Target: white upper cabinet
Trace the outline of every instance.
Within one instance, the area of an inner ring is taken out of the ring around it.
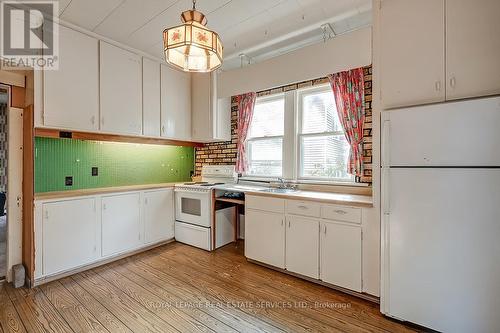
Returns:
[[[98,130],[99,99],[98,64],[98,40],[76,31],[67,28],[59,25],[59,70],[50,70],[44,71],[44,91],[43,126],[66,129],[86,130],[93,131]]]
[[[496,0],[446,0],[446,59],[447,87],[446,94],[448,99],[454,99],[488,95],[500,94],[500,67],[498,63],[500,58],[500,1]]]
[[[444,0],[384,0],[381,5],[380,14],[380,44],[378,48],[380,53],[381,100],[383,107],[388,108],[445,101],[445,54],[444,15],[445,5]],[[463,29],[468,29],[471,24],[467,24]]]
[[[145,136],[160,137],[161,119],[161,89],[160,82],[161,84],[160,71],[160,63],[143,57],[143,133]]]
[[[133,53],[101,41],[100,44],[100,108],[101,112],[100,127],[101,131],[113,133],[138,135],[142,135],[142,64],[141,57]]]
[[[191,85],[192,95],[192,138],[196,141],[210,141],[213,137],[213,122],[211,90],[211,73],[193,73]]]
[[[183,140],[191,140],[191,77],[189,73],[179,71],[162,64],[161,67],[161,136],[172,139]]]
[[[377,21],[379,37],[375,39],[380,60],[380,97],[383,108],[418,105],[443,101],[500,94],[500,68],[497,63],[500,56],[500,21],[497,16],[500,11],[500,2],[496,0],[423,0],[419,1],[405,0],[379,0],[380,8],[374,7],[379,13]]]
[[[174,196],[173,189],[161,189],[163,190],[148,191],[144,193],[144,206],[143,213],[145,232],[145,243],[148,244],[174,238]]]
[[[217,96],[217,72],[210,73],[195,73],[191,76],[192,82],[191,86],[192,96],[192,139],[195,141],[207,142],[216,141],[227,141],[231,140],[231,107],[230,98],[219,99]]]

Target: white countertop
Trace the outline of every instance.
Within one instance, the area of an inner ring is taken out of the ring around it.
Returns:
[[[262,191],[268,188],[267,186],[263,186],[240,184],[225,184],[223,185],[219,185],[215,187],[216,190],[242,192],[248,195],[263,196],[275,197],[287,199],[303,200],[307,200],[327,203],[347,205],[362,207],[373,207],[373,200],[372,196],[348,194],[329,192],[309,191],[299,190],[291,192],[283,193],[268,192]]]

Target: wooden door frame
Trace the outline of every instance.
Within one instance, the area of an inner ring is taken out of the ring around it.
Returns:
[[[34,229],[34,107],[31,105],[24,108],[23,117],[23,226],[22,237],[23,241],[22,252],[22,262],[26,270],[26,280],[28,287],[34,286],[35,258]]]

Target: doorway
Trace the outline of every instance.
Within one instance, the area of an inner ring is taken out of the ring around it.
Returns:
[[[8,121],[9,89],[3,86],[0,86],[0,280],[5,278],[7,271],[7,212],[6,208],[7,192],[7,176],[8,168],[7,170],[8,148]]]
[[[6,278],[9,283],[12,279],[12,266],[21,263],[22,259],[22,190],[23,168],[23,109],[11,107],[11,90],[10,86],[0,84],[0,280]]]

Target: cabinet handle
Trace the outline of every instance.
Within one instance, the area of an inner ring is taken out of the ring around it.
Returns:
[[[103,204],[102,207],[103,210],[106,210],[106,204]]]
[[[334,212],[338,214],[343,215],[347,214],[347,212],[343,210],[334,210]]]
[[[289,220],[288,222],[288,226],[290,229],[291,225],[291,222]]]
[[[450,85],[453,89],[454,88],[456,84],[456,80],[454,76],[450,78]]]
[[[45,214],[43,215],[45,215],[45,219],[48,219],[49,217],[49,215],[48,210],[45,210]]]
[[[95,116],[92,116],[91,119],[91,124],[94,125],[95,123]]]
[[[144,202],[147,206],[148,202],[147,198],[145,198]]]
[[[162,134],[165,134],[165,125],[162,125],[161,130]]]
[[[435,83],[435,87],[436,91],[441,91],[441,81],[436,81]]]
[[[308,207],[303,205],[299,205],[298,208],[301,209],[308,209]]]
[[[281,226],[285,225],[284,224],[283,218],[281,221]]]
[[[324,225],[324,232],[325,236],[327,232],[327,227],[328,226]]]

